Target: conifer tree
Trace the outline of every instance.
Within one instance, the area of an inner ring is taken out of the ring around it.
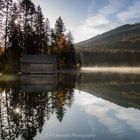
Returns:
[[[66,51],[67,57],[66,55],[67,60],[66,58],[66,64],[70,64],[66,67],[74,68],[76,64],[76,53],[73,42],[73,37],[71,32],[69,31],[66,36],[67,43],[66,47]]]
[[[35,44],[36,50],[37,48],[38,53],[42,53],[43,55],[45,44],[45,28],[44,21],[44,17],[42,13],[41,7],[39,6],[38,6],[36,11],[35,24],[35,28],[36,42],[38,44]]]
[[[55,44],[57,52],[58,60],[58,67],[61,68],[74,68],[76,65],[76,54],[73,43],[73,38],[71,32],[68,32],[66,36],[65,34],[65,30],[66,30],[62,19],[60,16],[56,22],[55,27],[56,40],[55,38]]]
[[[65,30],[65,26],[61,17],[61,15],[57,20],[55,24],[55,31],[56,35],[60,34],[65,32],[66,28]]]
[[[24,49],[25,53],[31,53],[31,49],[32,51],[31,45],[33,45],[33,38],[34,34],[32,26],[34,25],[32,25],[33,21],[33,16],[36,12],[35,10],[35,6],[33,2],[30,0],[22,0],[20,3],[21,11],[22,15],[22,19],[24,34]]]
[[[55,28],[56,40],[55,44],[58,50],[58,52],[63,50],[64,47],[66,42],[65,38],[65,34],[64,33],[66,29],[65,28],[63,21],[61,17],[59,17],[56,22],[55,24]]]
[[[8,43],[9,53],[11,53],[18,58],[19,58],[21,53],[22,53],[23,45],[23,37],[20,24],[20,13],[16,3],[14,3],[13,6],[10,11],[10,17],[8,27]]]
[[[48,54],[49,47],[51,46],[51,34],[50,23],[48,18],[46,18],[45,23],[45,29],[44,27],[45,36],[44,41],[45,39],[44,44],[44,54]]]
[[[56,35],[53,29],[51,29],[50,38],[51,36],[51,47],[54,48],[55,46],[56,39]]]
[[[3,38],[3,29],[4,31],[3,25],[3,21],[2,20],[4,16],[4,0],[0,0],[0,47],[4,46],[3,45],[3,41],[2,36]]]
[[[53,29],[50,29],[49,42],[48,50],[48,54],[56,54],[56,50],[57,52],[56,47],[56,35]]]
[[[7,0],[3,1],[4,6],[3,4],[4,8],[3,6],[5,20],[5,25],[4,23],[5,27],[4,40],[5,53],[6,55],[7,48],[8,43],[7,45],[7,43],[8,39],[7,41],[8,33],[8,25],[10,12],[9,12],[12,5],[12,2],[14,1],[10,0]]]

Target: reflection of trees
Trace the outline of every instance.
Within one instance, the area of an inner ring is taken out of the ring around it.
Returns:
[[[16,130],[17,132],[16,127],[17,127],[16,116],[13,109],[12,108],[11,106],[10,108],[10,98],[11,92],[10,92],[7,90],[3,90],[0,95],[0,125],[1,135],[1,139],[14,139],[16,136]],[[15,120],[15,123],[12,121]]]
[[[52,107],[56,114],[57,119],[61,122],[63,119],[65,112],[68,106],[70,108],[73,101],[73,91],[69,89],[65,89],[63,90],[59,90],[58,92],[54,92],[52,96]]]
[[[45,121],[49,120],[51,116],[55,113],[58,120],[62,121],[64,116],[67,109],[71,107],[73,100],[73,90],[69,88],[64,88],[63,89],[59,89],[59,90],[54,92],[32,93],[21,93],[20,90],[10,89],[3,91],[5,90],[0,90],[1,91],[0,96],[0,127],[1,133],[0,135],[2,140],[13,140],[18,137],[22,137],[22,138],[27,140],[31,140],[35,137],[37,133],[41,133],[43,126]]]

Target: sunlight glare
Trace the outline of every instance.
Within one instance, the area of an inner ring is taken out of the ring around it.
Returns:
[[[15,110],[16,113],[19,113],[20,111],[19,107],[18,109],[17,107]]]
[[[14,22],[16,25],[20,22],[18,20],[17,18]]]
[[[5,90],[2,92],[2,98],[6,97]]]

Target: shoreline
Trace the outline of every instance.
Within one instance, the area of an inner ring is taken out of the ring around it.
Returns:
[[[33,74],[38,75],[43,75],[52,74],[71,73],[77,73],[92,72],[97,73],[95,72],[100,73],[98,72],[102,73],[105,72],[105,73],[109,72],[114,73],[121,73],[119,74],[123,73],[126,74],[124,73],[129,74],[127,73],[136,74],[140,74],[140,67],[82,67],[79,69],[70,69],[56,70],[55,72],[51,73],[47,72],[49,73],[27,73],[27,75]],[[4,74],[0,72],[0,78],[4,79],[2,78],[6,76],[14,77],[12,76],[19,76],[23,74],[19,73],[16,74],[12,73],[4,73]],[[1,82],[1,79],[0,80]]]

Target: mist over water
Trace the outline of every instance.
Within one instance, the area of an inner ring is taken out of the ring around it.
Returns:
[[[140,74],[140,67],[82,67],[81,70],[83,72],[105,72],[120,73],[129,73]]]

